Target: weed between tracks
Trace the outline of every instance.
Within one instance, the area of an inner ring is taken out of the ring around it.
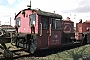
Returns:
[[[72,49],[61,52],[55,53],[57,54],[52,54],[42,58],[39,58],[39,60],[90,60],[90,56],[89,58],[90,52],[89,54],[90,50],[90,45],[86,45],[84,46],[83,46]]]

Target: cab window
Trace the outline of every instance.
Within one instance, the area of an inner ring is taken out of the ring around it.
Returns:
[[[52,28],[51,26],[52,30],[59,30],[61,27],[61,20],[60,19],[52,18],[51,20],[51,24]]]
[[[20,26],[20,18],[19,16],[16,20],[16,24],[19,28]]]
[[[48,17],[44,16],[41,17],[42,29],[48,29]]]
[[[61,20],[59,19],[55,19],[56,23],[56,28],[58,31],[61,27]]]
[[[29,25],[32,24],[34,24],[35,26],[36,20],[36,14],[33,14],[29,15]]]
[[[51,21],[52,23],[51,24],[51,28],[54,29],[55,29],[55,24],[56,26],[55,19],[53,17]]]

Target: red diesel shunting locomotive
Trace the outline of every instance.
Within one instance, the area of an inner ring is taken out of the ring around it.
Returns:
[[[4,57],[13,57],[13,53],[6,47],[5,43],[10,43],[10,41],[12,45],[14,41],[15,45],[15,46],[24,48],[26,50],[31,53],[33,53],[37,50],[45,49],[58,48],[65,46],[65,47],[74,45],[79,44],[85,44],[90,43],[90,21],[82,22],[82,20],[81,18],[79,23],[76,23],[76,31],[74,31],[74,22],[70,20],[70,19],[68,16],[66,20],[62,20],[62,16],[58,14],[42,11],[40,9],[36,10],[37,9],[31,9],[31,5],[30,5],[28,9],[25,9],[21,11],[16,15],[15,16],[15,24],[16,24],[15,26],[16,32],[14,31],[5,31],[4,29],[0,29],[0,44],[2,45],[4,52]],[[31,1],[29,2],[31,3]]]
[[[16,30],[18,30],[17,34],[17,38],[15,42],[16,44],[16,46],[24,48],[30,52],[30,53],[34,53],[37,50],[43,49],[58,48],[64,46],[77,44],[76,43],[82,44],[84,41],[87,42],[86,35],[88,34],[89,36],[89,33],[86,33],[86,34],[82,32],[86,32],[87,31],[80,32],[80,29],[78,31],[78,28],[80,28],[79,24],[84,25],[82,24],[86,24],[83,26],[87,26],[87,24],[85,23],[77,23],[76,26],[76,33],[74,30],[74,22],[71,21],[69,17],[66,17],[69,19],[65,20],[62,20],[62,16],[58,14],[47,12],[39,10],[41,9],[35,10],[37,9],[31,9],[31,5],[30,7],[29,5],[30,8],[26,9],[23,10],[18,13],[15,17],[15,22],[18,29]],[[83,30],[82,27],[83,28],[82,26],[81,28],[81,30]],[[80,37],[82,38],[79,38]]]
[[[41,49],[45,49],[50,48],[59,47],[61,43],[61,36],[62,32],[61,27],[62,22],[61,24],[62,20],[61,21],[62,17],[62,16],[57,14],[46,12],[40,10],[36,10],[32,9],[28,8],[30,9],[25,9],[19,12],[15,17],[16,25],[18,26],[18,30],[19,36],[18,36],[21,41],[21,39],[24,40],[22,39],[23,37],[25,41],[25,38],[28,38],[26,39],[28,42],[27,41],[25,45],[27,47],[24,48],[27,48],[28,45],[28,48],[31,50],[29,51],[34,51],[34,49],[38,49],[36,50]],[[34,35],[35,36],[35,40],[31,41],[31,35]],[[32,24],[34,29],[31,29],[31,28]],[[32,44],[34,44],[29,47],[30,46],[29,45],[27,44]],[[34,34],[30,32],[33,31],[34,31]],[[20,43],[17,44],[22,45]]]

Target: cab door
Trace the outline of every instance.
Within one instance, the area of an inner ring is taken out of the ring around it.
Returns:
[[[61,36],[62,32],[61,27],[62,21],[60,19],[54,18],[50,18],[49,21],[49,33],[48,38],[49,36],[48,42],[49,40],[48,44],[49,48],[55,48],[60,46],[61,42]]]
[[[40,37],[41,43],[40,46],[41,44],[41,49],[47,49],[48,47],[48,40],[49,28],[49,17],[43,16],[41,16],[41,20],[40,25],[41,29],[40,27],[41,32],[40,30]]]

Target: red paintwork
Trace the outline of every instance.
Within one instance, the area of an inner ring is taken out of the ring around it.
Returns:
[[[38,34],[38,16],[36,12],[31,13],[33,12],[30,10],[25,10],[25,18],[21,12],[16,18],[20,17],[21,19],[20,24],[21,22],[21,26],[18,28],[18,32],[25,33],[29,33],[27,34],[31,33],[31,30],[29,24],[29,15],[35,13],[36,13],[36,22],[35,29],[35,33]],[[24,31],[24,29],[25,29],[25,30]]]

